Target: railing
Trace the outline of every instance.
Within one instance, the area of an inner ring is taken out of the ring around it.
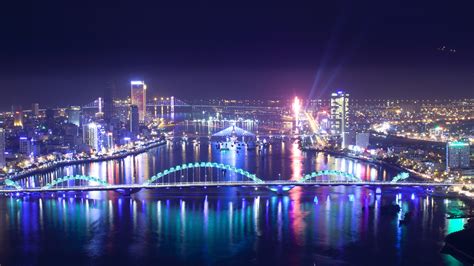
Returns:
[[[168,188],[191,187],[200,187],[204,188],[211,187],[235,187],[239,186],[250,187],[264,187],[287,186],[323,186],[330,185],[338,186],[342,185],[361,186],[382,186],[399,187],[403,186],[424,187],[436,186],[441,187],[446,186],[464,186],[467,184],[457,183],[446,183],[424,182],[408,182],[394,183],[387,181],[360,181],[338,180],[324,180],[300,182],[289,180],[282,181],[278,180],[265,181],[262,183],[257,183],[250,181],[217,181],[195,182],[158,183],[146,184],[124,184],[101,186],[77,186],[29,188],[22,188],[0,189],[0,193],[23,192],[46,192],[69,191],[98,191],[102,190],[139,189]]]

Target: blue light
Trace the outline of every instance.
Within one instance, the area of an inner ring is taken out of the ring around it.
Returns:
[[[349,201],[352,202],[354,201],[354,196],[355,195],[351,194],[349,196]]]

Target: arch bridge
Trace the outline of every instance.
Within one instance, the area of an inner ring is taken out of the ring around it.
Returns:
[[[400,173],[390,181],[364,181],[354,174],[336,170],[328,170],[314,171],[304,175],[299,180],[269,180],[265,181],[253,174],[241,168],[226,164],[211,162],[196,162],[194,163],[185,163],[174,166],[164,170],[152,176],[147,180],[140,184],[123,184],[117,185],[111,184],[101,178],[83,175],[76,175],[66,176],[52,180],[40,187],[34,188],[26,188],[16,181],[9,179],[5,180],[5,188],[0,190],[0,192],[22,191],[29,192],[64,191],[66,190],[77,191],[106,190],[111,190],[174,187],[199,187],[242,186],[266,187],[271,189],[277,187],[286,187],[288,190],[295,186],[335,185],[392,186],[446,186],[461,185],[463,184],[443,183],[411,182],[405,182],[409,175],[405,172]],[[87,182],[87,185],[75,185],[79,182]],[[233,176],[229,176],[227,172],[237,174]],[[324,179],[318,177],[329,177]],[[70,186],[72,181],[74,185]]]

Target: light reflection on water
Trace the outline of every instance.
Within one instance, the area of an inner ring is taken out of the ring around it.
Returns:
[[[71,263],[99,263],[109,260],[120,263],[129,262],[150,263],[158,259],[163,263],[255,263],[302,264],[347,262],[357,264],[372,264],[382,260],[397,263],[437,264],[451,261],[449,257],[438,252],[445,234],[461,229],[463,220],[445,220],[446,210],[462,203],[432,198],[415,191],[388,191],[376,197],[369,188],[353,187],[321,187],[292,191],[286,196],[279,197],[269,193],[252,194],[244,190],[239,194],[220,191],[194,192],[187,190],[176,192],[141,192],[130,198],[121,197],[112,192],[100,192],[96,199],[67,195],[63,198],[0,198],[0,256],[5,264],[33,263],[40,259],[44,262],[55,263],[68,261],[70,256],[75,259]],[[409,225],[398,227],[399,215],[382,215],[379,208],[392,202],[401,204],[403,212],[411,209],[414,213],[413,220]],[[416,199],[410,199],[413,193]],[[312,199],[317,196],[317,203]]]
[[[111,261],[120,264],[152,264],[158,261],[162,264],[271,264],[302,265],[346,263],[355,264],[409,264],[432,265],[457,262],[452,258],[438,253],[445,235],[462,228],[463,220],[446,220],[445,215],[447,210],[464,206],[459,200],[446,201],[429,197],[417,190],[387,191],[377,196],[372,189],[361,187],[319,187],[309,188],[295,187],[285,196],[279,197],[269,192],[251,192],[241,188],[164,190],[142,191],[127,198],[112,192],[91,192],[87,194],[68,194],[42,198],[0,198],[0,263],[11,264],[62,263],[75,264],[99,264]],[[302,152],[295,143],[277,141],[268,149],[260,152],[243,150],[227,152],[218,151],[211,143],[202,140],[200,145],[175,143],[170,143],[136,156],[130,156],[121,160],[63,167],[51,172],[22,180],[23,184],[33,186],[47,182],[53,177],[76,174],[97,176],[113,184],[142,182],[158,172],[180,163],[200,161],[220,162],[240,167],[265,179],[299,179],[303,174],[316,170],[334,169],[353,173],[363,180],[389,180],[398,173],[380,166],[315,152]],[[402,213],[391,216],[383,215],[380,208],[391,203],[401,204]],[[413,211],[413,223],[399,228],[398,221],[407,210]],[[239,177],[231,172],[219,177],[234,180]]]
[[[201,161],[218,162],[235,166],[256,174],[260,178],[268,180],[277,179],[288,179],[295,180],[300,178],[304,174],[314,171],[330,169],[344,171],[354,174],[364,180],[389,180],[399,172],[381,166],[351,159],[332,156],[327,154],[314,152],[304,152],[298,149],[298,144],[293,142],[276,140],[269,148],[261,151],[256,150],[220,151],[212,144],[203,139],[199,145],[193,144],[190,140],[188,143],[170,142],[163,146],[152,149],[148,152],[114,161],[88,163],[87,164],[61,167],[51,172],[37,175],[20,180],[20,183],[30,187],[43,185],[55,178],[70,175],[87,175],[101,178],[111,184],[134,183],[142,183],[157,173],[178,164]],[[237,174],[228,171],[226,180],[235,180],[239,178]],[[331,177],[320,177],[326,179]],[[204,175],[204,172],[199,174]]]

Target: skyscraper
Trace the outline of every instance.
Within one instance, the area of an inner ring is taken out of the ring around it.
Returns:
[[[2,168],[6,166],[5,155],[5,130],[2,128],[0,128],[0,168]]]
[[[139,119],[140,123],[144,123],[145,122],[146,110],[146,84],[142,81],[131,81],[131,103],[132,105],[136,105],[138,107]]]
[[[33,103],[32,106],[32,113],[36,118],[39,114],[39,103]]]
[[[92,149],[97,152],[100,151],[100,141],[99,137],[100,125],[92,122],[84,126],[83,132],[84,142],[86,144]]]
[[[66,111],[68,118],[68,122],[75,125],[79,127],[81,123],[81,107],[79,106],[72,106]]]
[[[130,108],[130,118],[129,116],[130,131],[132,134],[134,140],[137,136],[139,132],[139,111],[137,106],[135,105],[131,105]]]
[[[31,141],[26,137],[20,137],[19,140],[19,151],[21,154],[29,156],[31,152]]]
[[[331,111],[330,116],[330,132],[333,136],[337,136],[342,138],[342,147],[347,147],[347,142],[349,131],[349,121],[348,117],[349,111],[349,94],[342,92],[344,91],[339,91],[331,94],[330,111]]]
[[[49,128],[53,128],[55,124],[55,111],[52,109],[46,109],[45,113],[45,117],[46,123]]]
[[[16,127],[23,127],[23,114],[22,107],[20,106],[12,106],[12,111],[13,115],[14,125]]]
[[[114,144],[113,133],[111,132],[106,132],[106,134],[104,136],[103,144],[105,148],[109,150],[114,148]]]
[[[469,168],[470,164],[470,145],[468,140],[462,141],[447,142],[446,153],[446,169],[448,170],[464,168]]]

